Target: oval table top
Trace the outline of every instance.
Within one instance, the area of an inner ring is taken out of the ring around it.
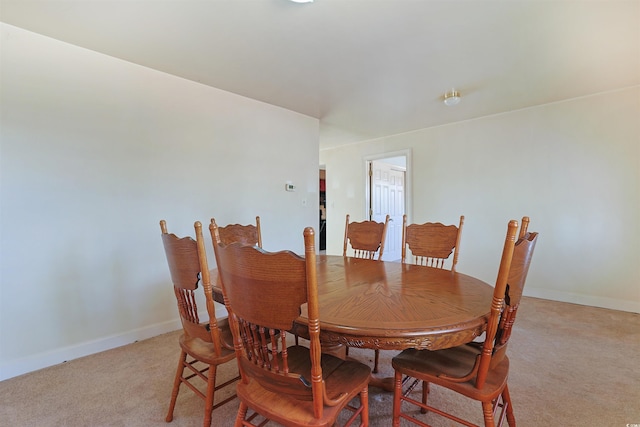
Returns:
[[[318,290],[321,338],[323,345],[344,344],[353,347],[395,350],[410,348],[435,350],[460,345],[471,341],[484,332],[489,314],[494,288],[480,280],[464,274],[428,267],[396,262],[386,262],[348,257],[317,255]],[[301,317],[296,322],[293,332],[302,336],[306,336],[306,306],[303,306]]]

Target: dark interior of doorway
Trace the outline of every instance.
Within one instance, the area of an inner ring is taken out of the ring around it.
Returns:
[[[321,169],[320,171],[319,194],[319,250],[323,251],[326,250],[326,200],[325,191],[326,187],[325,174],[325,170]]]

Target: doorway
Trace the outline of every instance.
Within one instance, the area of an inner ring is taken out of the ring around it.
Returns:
[[[408,210],[408,178],[409,153],[403,152],[396,154],[386,154],[390,157],[383,157],[366,159],[367,174],[366,193],[366,204],[367,218],[379,222],[384,222],[387,214],[390,216],[382,261],[397,261],[401,260],[402,228],[403,216]]]
[[[319,173],[319,238],[319,251],[326,251],[326,173],[325,169],[320,168]]]

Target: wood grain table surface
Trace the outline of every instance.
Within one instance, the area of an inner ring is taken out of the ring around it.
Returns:
[[[317,268],[321,339],[326,347],[346,345],[352,347],[393,350],[412,348],[437,350],[467,343],[484,332],[492,298],[493,288],[485,282],[467,275],[446,270],[395,262],[385,262],[339,256],[317,255]],[[306,327],[306,306],[302,306],[302,314],[291,331],[303,337],[307,336]],[[215,300],[222,302],[221,289],[216,280],[214,287]],[[211,277],[218,277],[214,268]]]

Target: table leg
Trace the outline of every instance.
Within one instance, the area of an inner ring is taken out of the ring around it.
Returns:
[[[386,391],[393,392],[394,390],[394,377],[379,377],[372,375],[369,382],[369,386],[376,387],[382,389]]]
[[[342,344],[336,343],[338,344],[330,343],[332,344],[325,343],[321,343],[321,348],[322,353],[329,354],[337,357],[344,360],[347,358],[346,353],[346,346]]]

